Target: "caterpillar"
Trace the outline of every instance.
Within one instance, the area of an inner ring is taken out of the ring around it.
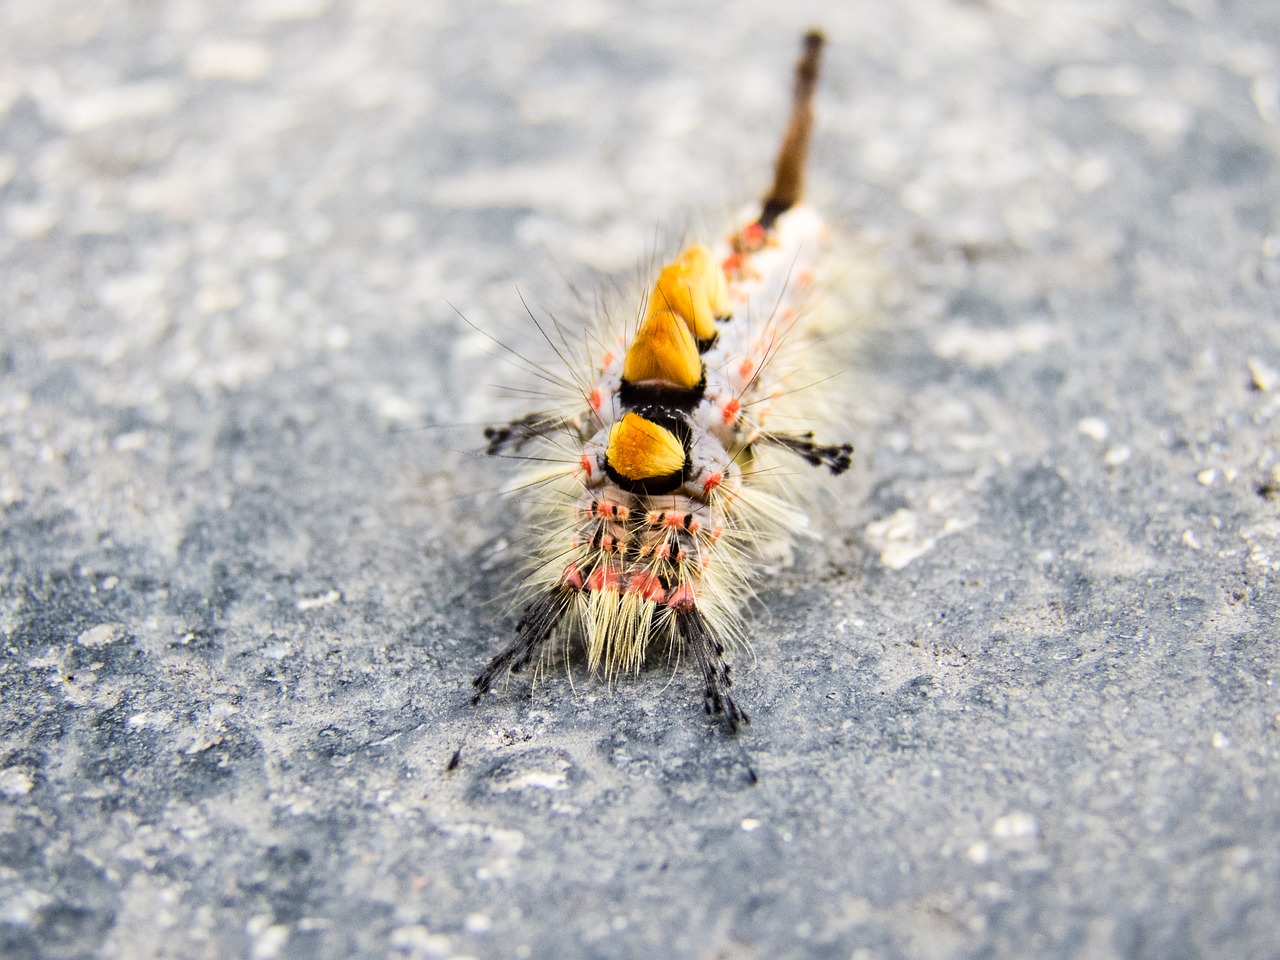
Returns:
[[[806,306],[827,232],[821,217],[803,200],[805,170],[813,126],[813,102],[824,38],[813,30],[805,35],[795,74],[793,100],[769,192],[712,245],[692,244],[660,269],[637,313],[633,333],[619,337],[597,360],[577,402],[567,411],[539,411],[484,432],[488,454],[525,456],[553,466],[534,477],[545,499],[528,519],[544,546],[521,590],[522,608],[513,638],[475,677],[473,705],[490,692],[501,677],[546,661],[557,640],[582,642],[591,671],[610,678],[638,671],[655,645],[692,661],[701,677],[705,711],[734,732],[750,718],[729,693],[733,682],[725,651],[745,639],[742,611],[753,595],[752,584],[763,563],[762,545],[790,542],[806,521],[778,461],[789,456],[839,475],[851,466],[852,444],[818,442],[812,432],[781,429],[799,378],[809,371],[818,333],[806,323]]]

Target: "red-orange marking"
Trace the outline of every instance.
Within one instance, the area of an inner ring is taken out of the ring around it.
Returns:
[[[644,572],[637,572],[632,574],[628,581],[626,589],[628,593],[639,595],[644,599],[654,603],[660,603],[665,598],[666,592],[657,576]]]
[[[583,583],[581,572],[576,563],[570,563],[565,568],[561,576],[561,583],[572,587],[576,589],[582,589]]]
[[[618,589],[620,577],[617,569],[607,566],[598,566],[592,571],[586,582],[586,589],[595,591],[614,590]]]

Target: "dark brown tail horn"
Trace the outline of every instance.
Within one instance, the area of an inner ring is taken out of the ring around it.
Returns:
[[[771,229],[778,217],[801,199],[804,186],[804,175],[813,125],[813,97],[825,38],[819,30],[812,30],[804,36],[802,55],[797,65],[791,115],[777,160],[773,186],[764,201],[759,222],[766,230]]]

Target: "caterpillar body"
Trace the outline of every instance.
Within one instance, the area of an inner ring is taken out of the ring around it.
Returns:
[[[539,412],[485,432],[489,454],[517,453],[538,444],[538,460],[567,461],[544,476],[546,501],[533,519],[546,544],[524,586],[524,603],[514,636],[474,680],[476,703],[505,674],[544,662],[556,640],[582,640],[590,668],[611,678],[639,669],[654,645],[693,662],[702,679],[705,709],[734,731],[749,718],[733,699],[725,649],[743,638],[742,610],[753,593],[752,581],[762,564],[760,545],[790,540],[805,521],[777,461],[791,456],[840,474],[851,465],[852,444],[819,444],[811,433],[780,430],[789,397],[807,371],[816,333],[806,325],[805,302],[826,237],[824,221],[801,198],[812,125],[812,100],[824,38],[813,31],[804,37],[791,112],[768,196],[711,246],[692,245],[662,268],[638,314],[635,329],[597,360],[578,407],[567,413]]]

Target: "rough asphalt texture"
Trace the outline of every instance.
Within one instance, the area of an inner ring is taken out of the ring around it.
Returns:
[[[1280,956],[1280,714],[1275,635],[1280,542],[1280,7],[1241,0],[885,0],[783,11],[775,4],[465,4],[387,0],[104,3],[19,0],[0,7],[0,626],[0,955],[6,958],[670,957],[675,958],[1259,958]],[[515,503],[499,495],[511,466],[474,457],[479,423],[529,409],[493,385],[538,386],[453,313],[537,352],[521,303],[578,318],[598,288],[622,289],[662,238],[710,229],[765,186],[800,31],[817,22],[830,34],[811,193],[845,238],[846,265],[877,305],[839,392],[859,460],[813,513],[822,535],[762,587],[737,690],[755,722],[735,743],[702,718],[695,677],[657,667],[615,685],[551,675],[531,702],[522,681],[473,712],[466,684],[513,628],[504,603],[524,546]]]

